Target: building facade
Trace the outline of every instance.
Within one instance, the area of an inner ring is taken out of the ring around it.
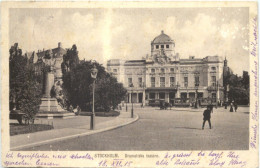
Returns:
[[[196,101],[209,103],[209,100],[211,102],[223,101],[224,97],[223,90],[223,76],[224,62],[222,58],[218,56],[207,56],[201,59],[196,58],[190,55],[189,59],[184,59],[180,58],[179,54],[175,52],[175,42],[167,35],[162,31],[160,35],[154,38],[154,39],[151,43],[151,55],[141,60],[128,60],[112,59],[107,62],[107,70],[120,82],[129,90],[125,102],[143,103],[147,105],[152,105],[162,101],[168,102],[173,105],[181,102],[190,104]]]

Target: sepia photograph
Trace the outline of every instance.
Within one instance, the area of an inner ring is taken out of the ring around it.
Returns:
[[[156,151],[184,151],[183,157],[189,157],[195,151],[209,151],[211,156],[222,158],[221,154],[212,151],[248,151],[259,146],[255,132],[255,138],[250,137],[250,131],[257,131],[258,127],[250,125],[250,120],[258,118],[258,112],[249,111],[257,105],[251,99],[253,80],[258,78],[257,64],[250,64],[250,56],[258,57],[257,40],[250,42],[252,34],[250,25],[258,23],[250,15],[250,6],[218,6],[206,7],[134,7],[69,7],[16,7],[8,9],[8,52],[3,55],[10,62],[5,62],[7,68],[7,86],[5,98],[9,100],[7,116],[10,151],[36,152],[89,151],[110,151],[109,157],[119,158],[115,151],[150,152],[145,158],[168,158],[168,154],[160,156]],[[61,166],[61,164],[42,162],[38,159],[35,164],[4,162],[8,166]],[[213,166],[245,166],[247,162],[233,160],[228,164],[217,159],[209,163]],[[175,161],[174,166],[184,166],[199,165],[199,160]],[[69,155],[72,158],[92,160],[100,155],[82,154]],[[142,154],[132,153],[125,153],[123,158],[143,158]],[[23,157],[45,159],[42,154],[34,153]],[[135,164],[129,161],[122,166],[113,163],[112,167],[130,167]],[[163,160],[155,164],[162,166],[168,165]],[[226,157],[238,159],[233,152]],[[97,166],[106,167],[106,162],[100,162]],[[255,50],[250,50],[253,45]]]

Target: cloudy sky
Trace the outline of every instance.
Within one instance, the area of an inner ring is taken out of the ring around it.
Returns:
[[[248,41],[248,8],[171,8],[161,9],[157,8],[127,9],[100,9],[10,9],[10,46],[17,41],[23,52],[53,48],[57,47],[58,42],[62,42],[64,48],[70,48],[74,43],[78,47],[80,59],[94,59],[105,65],[108,59],[140,59],[150,52],[150,43],[162,30],[174,40],[176,45],[175,51],[179,53],[181,58],[187,58],[192,55],[198,58],[217,55],[224,57],[226,56],[234,73],[241,75],[243,70],[249,70]]]

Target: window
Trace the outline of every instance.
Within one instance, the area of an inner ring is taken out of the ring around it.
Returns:
[[[149,99],[155,99],[155,93],[149,93]]]
[[[174,77],[170,77],[170,87],[173,87],[175,84],[175,78]]]
[[[113,72],[116,73],[117,73],[117,69],[113,69]]]
[[[166,45],[167,50],[169,47],[169,45]]]
[[[159,49],[159,45],[156,45],[156,49]]]
[[[155,87],[155,77],[151,77],[151,87]]]
[[[199,76],[195,76],[195,86],[199,86],[200,81],[199,80]]]
[[[160,87],[165,87],[165,77],[160,77]]]
[[[165,97],[165,93],[164,92],[160,92],[159,95],[159,99],[163,99],[164,101]]]
[[[211,70],[215,71],[216,69],[216,67],[211,67]]]
[[[155,73],[155,69],[151,69],[151,73]]]
[[[161,68],[161,73],[165,73],[165,69],[163,68]]]
[[[128,78],[128,87],[131,87],[132,82],[132,78]]]
[[[142,87],[142,78],[138,78],[138,83],[139,87]]]
[[[164,47],[164,45],[161,45],[162,50]]]
[[[174,72],[174,68],[170,68],[170,72]]]
[[[187,87],[188,87],[188,77],[184,77],[184,86]]]
[[[216,76],[211,76],[211,82],[212,86],[216,86]]]

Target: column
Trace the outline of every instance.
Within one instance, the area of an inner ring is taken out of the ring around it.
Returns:
[[[155,92],[155,99],[159,99],[159,93],[157,92]]]
[[[143,103],[143,106],[145,106],[145,99],[146,95],[144,94],[146,94],[144,89],[143,94],[143,101],[142,99]]]
[[[169,92],[166,92],[165,94],[166,100],[169,104],[170,101],[169,96]]]
[[[129,103],[132,103],[132,93],[130,91],[129,96]]]
[[[136,103],[139,103],[139,92],[136,93],[137,95]]]

